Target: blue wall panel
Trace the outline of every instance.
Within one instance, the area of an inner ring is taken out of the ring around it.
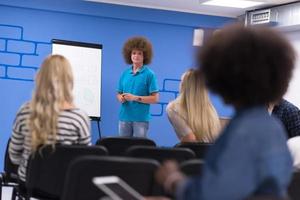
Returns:
[[[102,112],[101,131],[104,136],[117,135],[119,104],[115,97],[118,80],[120,75],[127,66],[124,62],[121,53],[124,42],[130,37],[140,35],[147,37],[153,43],[154,51],[154,58],[150,67],[156,72],[161,95],[160,103],[151,107],[152,119],[150,125],[149,137],[161,146],[172,146],[178,142],[171,126],[168,121],[165,111],[166,104],[178,95],[178,85],[181,74],[187,69],[195,65],[193,57],[195,52],[192,46],[193,31],[195,27],[213,28],[220,27],[227,23],[232,22],[233,19],[219,17],[134,8],[104,4],[97,5],[75,1],[74,5],[68,7],[64,1],[41,1],[45,4],[30,0],[22,3],[19,1],[7,1],[3,0],[0,4],[0,93],[1,97],[0,104],[0,168],[2,168],[4,149],[7,140],[10,135],[15,114],[23,102],[30,99],[34,83],[34,76],[43,58],[51,53],[51,38],[103,44],[102,71]],[[232,113],[232,109],[223,105],[218,97],[212,96],[213,101],[220,115],[227,116]],[[93,143],[98,138],[97,125],[93,122],[92,126],[93,134]]]

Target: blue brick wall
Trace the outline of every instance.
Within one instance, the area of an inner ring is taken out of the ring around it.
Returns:
[[[20,61],[20,55],[15,53],[1,52],[0,53],[0,64],[7,65],[19,65]]]
[[[6,47],[6,40],[2,39],[0,39],[0,51],[4,51]]]
[[[150,108],[151,108],[150,110],[152,117],[159,117],[163,116],[163,114],[165,110],[166,109],[164,109],[167,104],[162,102],[158,103],[153,105],[152,104]]]
[[[9,77],[11,79],[25,81],[32,81],[34,77],[36,72],[36,68],[25,67],[21,67],[7,66],[7,77]]]
[[[22,63],[20,63],[24,66],[32,66],[39,67],[45,57],[45,55],[50,54],[51,52],[51,51],[45,54],[35,55],[23,55],[22,59]]]
[[[24,81],[34,81],[35,74],[45,56],[51,53],[51,42],[44,42],[28,40],[23,36],[23,32],[24,28],[20,26],[15,26],[3,24],[0,24],[0,61],[1,66],[0,70],[0,79],[6,79]]]
[[[1,65],[0,70],[0,78],[21,81],[33,81],[37,70],[42,62],[46,55],[51,54],[51,42],[43,42],[28,40],[23,36],[23,32],[24,28],[20,26],[15,26],[0,24],[0,31],[4,31],[0,35],[0,54]],[[176,79],[164,79],[163,82],[163,87],[160,91],[160,102],[157,104],[152,106],[151,111],[151,115],[154,117],[158,117],[164,114],[165,107],[169,101],[173,100],[178,94],[178,88],[180,80]]]
[[[7,25],[0,25],[0,38],[4,38],[17,39],[22,39],[23,32],[23,28],[19,26]]]
[[[7,51],[10,52],[14,52],[28,54],[34,54],[35,52],[35,44],[34,42],[18,40],[8,40],[7,43]]]
[[[0,79],[6,79],[22,81],[33,81],[36,72],[46,55],[51,54],[51,42],[43,42],[39,41],[27,40],[23,36],[24,28],[20,26],[14,26],[10,25],[0,24],[0,58],[1,62],[0,71]],[[176,98],[179,93],[179,89],[180,79],[171,79],[167,78],[163,80],[162,87],[159,92],[160,92],[160,100],[158,104],[152,105],[151,110],[151,115],[155,117],[163,116],[165,109],[166,105],[171,101]]]
[[[177,95],[178,91],[174,92],[167,91],[163,90],[160,90],[160,99],[159,97],[160,101],[160,102],[165,103],[167,103],[171,101],[177,97]]]
[[[179,89],[180,79],[164,79],[163,84],[163,91],[166,91],[178,93]]]
[[[7,76],[6,75],[6,67],[1,65],[0,66],[0,78],[3,77]]]
[[[47,43],[37,43],[36,51],[35,53],[40,56],[43,55],[47,55],[51,53],[52,49],[51,45],[50,45]]]

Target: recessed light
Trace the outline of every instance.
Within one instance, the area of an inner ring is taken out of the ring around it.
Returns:
[[[251,1],[245,0],[211,0],[203,3],[201,4],[206,5],[220,6],[227,7],[242,8],[246,8],[261,5],[265,3],[261,2]]]

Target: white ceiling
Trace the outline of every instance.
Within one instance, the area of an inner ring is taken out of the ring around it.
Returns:
[[[296,1],[294,0],[253,0],[251,1],[264,2],[266,3],[257,7],[253,7],[245,9],[214,6],[202,5],[202,3],[209,0],[85,0],[88,1],[97,2],[131,6],[138,7],[158,9],[176,11],[192,13],[203,14],[213,15],[220,16],[235,17],[239,16],[245,13],[246,10],[251,10],[259,8],[277,5]]]

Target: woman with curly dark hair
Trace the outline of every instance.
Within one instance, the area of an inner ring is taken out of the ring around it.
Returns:
[[[234,106],[236,111],[234,116],[215,143],[209,150],[205,158],[206,163],[203,167],[202,176],[188,180],[184,176],[178,169],[177,165],[170,161],[164,164],[157,173],[157,179],[170,192],[177,192],[177,199],[187,199],[216,200],[222,199],[239,200],[254,196],[270,196],[276,198],[285,198],[292,171],[292,160],[286,144],[286,133],[280,121],[269,115],[266,106],[269,102],[273,102],[281,98],[286,91],[294,68],[295,53],[288,41],[275,31],[269,28],[244,27],[239,25],[234,25],[216,32],[203,48],[198,59],[201,63],[201,70],[205,78],[207,87],[222,97],[226,103]]]
[[[150,104],[153,104],[157,102],[159,98],[157,82],[155,74],[147,65],[151,63],[152,57],[152,45],[145,37],[133,37],[126,42],[123,48],[123,55],[126,63],[131,65],[131,67],[125,70],[121,76],[119,82],[117,98],[121,105],[121,109],[119,115],[119,135],[127,137],[146,137],[149,125],[150,113]]]

